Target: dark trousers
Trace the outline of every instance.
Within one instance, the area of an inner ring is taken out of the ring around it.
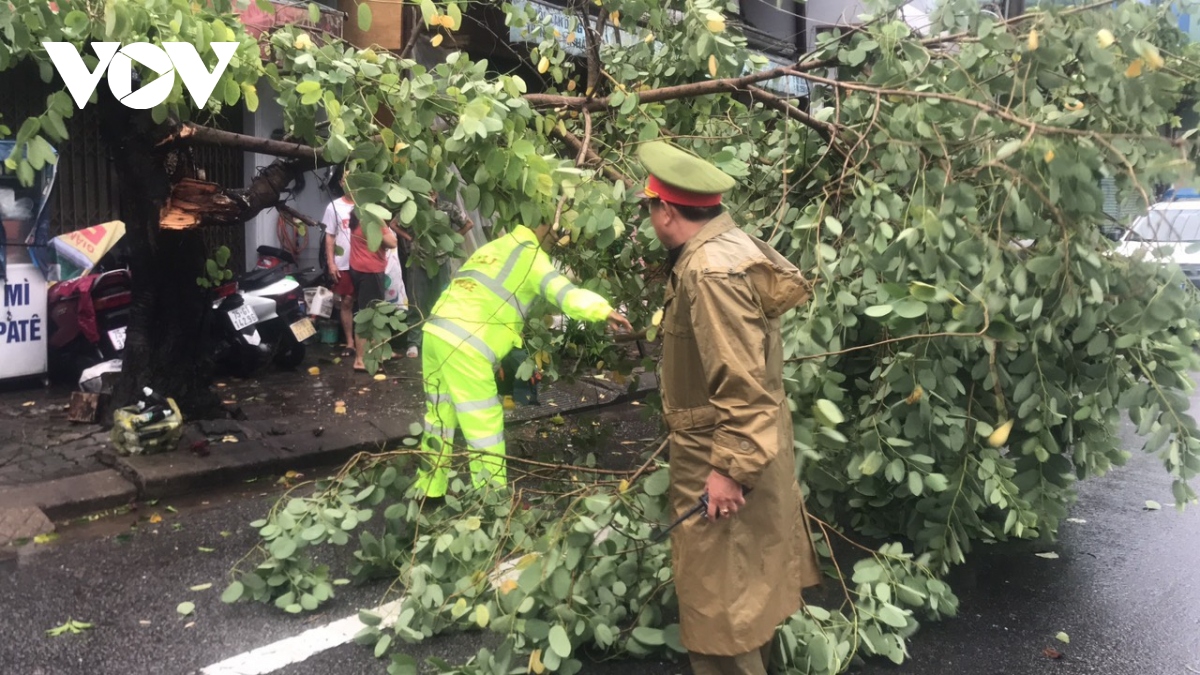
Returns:
[[[439,265],[435,274],[431,275],[416,260],[410,259],[410,263],[407,267],[409,281],[407,287],[409,302],[408,322],[410,327],[408,334],[408,343],[419,347],[422,343],[423,331],[423,322],[430,317],[434,306],[441,295],[448,288],[451,278],[448,264]]]

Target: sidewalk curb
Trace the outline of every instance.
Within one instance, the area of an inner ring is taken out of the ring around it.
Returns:
[[[415,413],[412,420],[386,419],[344,428],[323,429],[309,419],[293,418],[236,423],[241,430],[239,443],[210,443],[207,457],[183,449],[159,454],[115,458],[112,468],[78,476],[0,489],[0,509],[38,508],[50,519],[70,518],[139,500],[168,498],[238,480],[287,471],[343,462],[359,452],[377,451],[411,437],[411,423],[421,423],[423,413]],[[506,424],[526,423],[559,415],[580,414],[644,398],[658,388],[654,374],[643,374],[634,392],[607,381],[588,378],[590,384],[610,392],[577,404],[544,405],[506,415]]]

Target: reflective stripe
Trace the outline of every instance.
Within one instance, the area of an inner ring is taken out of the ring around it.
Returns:
[[[554,302],[557,307],[561,308],[566,295],[572,291],[577,289],[577,287],[571,283],[567,283],[556,295]]]
[[[480,450],[496,445],[504,441],[504,436],[503,432],[501,432],[490,436],[478,439],[468,439],[467,442],[469,446],[475,449]]]
[[[424,425],[424,433],[437,436],[441,438],[452,437],[453,430],[449,430],[444,427],[434,425],[426,421]]]
[[[548,274],[542,281],[539,288],[539,293],[543,296],[545,296],[551,283],[557,279],[564,276],[560,273],[555,271]]]
[[[426,392],[427,402],[435,406],[435,407],[443,403],[449,403],[453,401],[449,394],[435,393],[430,393]]]
[[[478,270],[464,270],[459,272],[459,276],[474,279],[518,312],[519,316],[524,319],[528,308],[527,304],[521,302],[514,293],[505,288],[500,280],[494,279],[490,277]]]
[[[493,350],[479,338],[462,327],[445,318],[436,317],[427,322],[431,325],[442,329],[459,338],[464,342],[474,348],[487,360],[494,365],[498,360]]]
[[[455,404],[455,408],[458,413],[465,413],[488,409],[501,404],[498,396],[493,396],[484,400],[472,401],[459,404]]]
[[[510,275],[521,255],[525,249],[533,248],[535,245],[528,242],[520,242],[509,256],[501,270],[497,278],[503,282]]]

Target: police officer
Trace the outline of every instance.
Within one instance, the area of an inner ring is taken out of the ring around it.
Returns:
[[[810,288],[796,267],[765,243],[744,233],[724,209],[721,196],[736,185],[733,179],[708,162],[664,141],[642,144],[638,156],[650,174],[642,194],[656,235],[668,250],[673,264],[664,297],[663,346],[660,383],[664,418],[670,433],[670,500],[676,516],[689,510],[706,491],[709,497],[708,519],[691,518],[672,531],[673,568],[680,609],[681,639],[696,675],[765,675],[775,627],[801,607],[801,589],[820,580],[795,471],[791,417],[783,386],[780,315],[808,300]]]

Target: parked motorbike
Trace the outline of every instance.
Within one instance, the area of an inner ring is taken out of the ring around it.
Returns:
[[[69,379],[77,377],[83,370],[102,362],[122,357],[132,304],[132,280],[128,270],[118,269],[55,284],[48,290],[48,306],[49,324],[47,336],[50,373],[55,379]]]
[[[303,362],[306,350],[304,342],[315,335],[315,327],[307,316],[304,305],[303,288],[287,271],[295,266],[295,259],[287,252],[269,247],[259,247],[259,265],[253,270],[218,288],[213,305],[215,314],[214,327],[215,361],[228,367],[235,375],[246,377],[272,361],[281,368],[295,368]]]

